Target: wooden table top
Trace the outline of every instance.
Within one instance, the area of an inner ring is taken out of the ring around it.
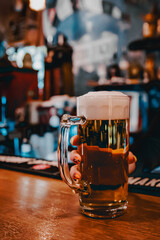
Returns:
[[[79,207],[78,196],[72,193],[71,189],[62,181],[38,176],[0,169],[0,240],[62,240],[60,239],[71,240],[75,239],[86,240],[94,239],[101,240],[105,239],[127,240],[160,239],[160,198],[146,195],[129,193],[129,204],[127,213],[122,216],[115,219],[105,219],[107,220],[92,219],[81,214]]]

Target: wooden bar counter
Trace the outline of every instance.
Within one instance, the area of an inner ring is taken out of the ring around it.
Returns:
[[[105,220],[93,219],[83,216],[80,212],[78,196],[72,193],[71,189],[62,181],[23,173],[0,169],[0,240],[62,240],[60,239],[71,240],[75,239],[86,240],[94,239],[101,240],[111,239],[122,240],[127,239],[127,240],[160,239],[160,198],[141,194],[129,193],[129,204],[127,213],[124,215],[115,219],[107,219]]]

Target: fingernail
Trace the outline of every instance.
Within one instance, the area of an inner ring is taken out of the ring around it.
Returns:
[[[70,139],[70,143],[73,145],[73,137]]]
[[[74,162],[78,164],[79,162],[80,164],[80,159],[79,155],[75,155],[74,158]]]
[[[134,154],[133,158],[134,156],[135,164],[137,162],[137,158]]]
[[[76,172],[73,176],[74,180],[80,179],[80,175],[77,173]]]

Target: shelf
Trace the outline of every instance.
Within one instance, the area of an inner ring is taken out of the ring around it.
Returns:
[[[128,45],[128,49],[134,51],[140,50],[147,51],[160,51],[160,37],[156,37],[158,38],[149,38],[139,39],[132,42]]]
[[[123,83],[105,84],[101,85],[94,81],[88,81],[87,85],[88,87],[92,87],[95,91],[106,90],[110,91],[114,90],[118,90],[118,91],[122,90],[133,91],[144,91],[149,92],[150,90],[151,89],[155,87],[160,91],[160,81],[158,80],[154,80],[147,83],[141,83],[127,84]]]

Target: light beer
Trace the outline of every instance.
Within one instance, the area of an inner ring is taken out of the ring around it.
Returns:
[[[127,207],[128,183],[128,164],[127,160],[129,145],[129,100],[127,96],[121,93],[113,92],[95,92],[84,95],[78,98],[77,115],[86,117],[86,123],[78,126],[79,145],[78,150],[82,159],[80,166],[81,178],[81,184],[86,184],[89,192],[88,194],[80,193],[80,205],[83,213],[92,217],[114,217],[123,214]]]

